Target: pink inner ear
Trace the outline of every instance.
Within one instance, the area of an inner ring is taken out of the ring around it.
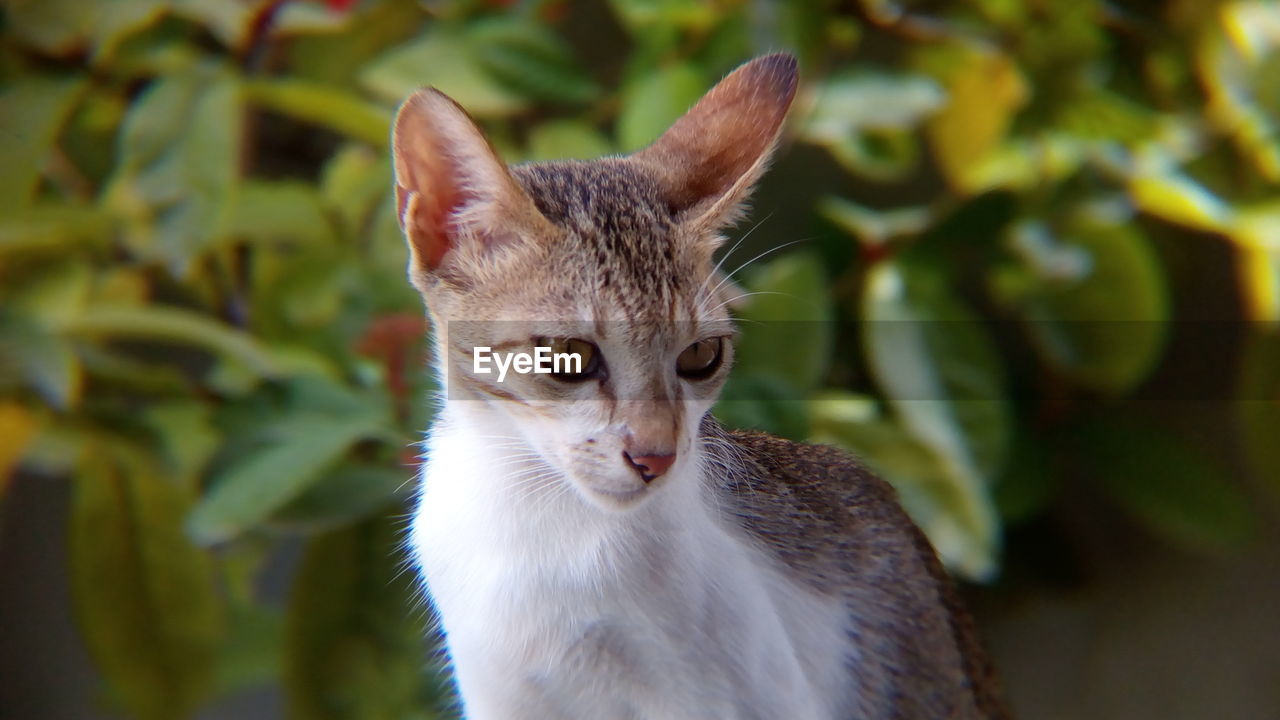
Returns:
[[[450,234],[450,216],[456,205],[456,193],[450,192],[447,183],[435,183],[429,193],[429,197],[398,185],[396,189],[399,211],[407,238],[413,248],[416,261],[426,270],[437,270],[453,244]]]
[[[460,190],[459,169],[455,160],[444,151],[431,125],[423,122],[403,137],[404,142],[397,148],[398,174],[396,190],[399,216],[419,270],[433,271],[439,268],[448,252],[455,247],[456,239],[452,216],[467,199]]]

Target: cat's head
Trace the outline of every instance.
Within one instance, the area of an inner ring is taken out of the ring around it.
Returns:
[[[503,445],[506,434],[521,439],[592,502],[614,510],[632,506],[692,462],[701,420],[714,402],[731,363],[733,330],[724,292],[726,286],[713,261],[721,230],[739,217],[745,199],[765,167],[797,85],[796,62],[790,55],[778,54],[753,60],[726,77],[652,145],[630,156],[506,167],[464,110],[435,89],[421,90],[404,103],[396,119],[393,142],[399,216],[410,248],[410,279],[423,295],[437,332],[437,361],[445,371],[450,398],[477,403],[495,420],[494,445]],[[563,358],[558,373],[519,372],[519,353],[534,353],[535,346],[577,357]],[[510,362],[504,377],[499,365]]]

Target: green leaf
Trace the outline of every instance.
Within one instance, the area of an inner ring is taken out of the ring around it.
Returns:
[[[1002,268],[992,277],[992,290],[1001,302],[1015,311],[1021,318],[1038,354],[1060,373],[1093,390],[1117,397],[1131,391],[1151,373],[1161,356],[1168,335],[1169,306],[1168,293],[1160,264],[1150,243],[1131,225],[1088,219],[1076,222],[1059,240],[1045,226],[1024,223],[1013,230],[1010,245],[1021,264]]]
[[[311,344],[315,340],[299,334],[300,330],[332,325],[351,296],[362,292],[354,278],[349,255],[333,251],[301,252],[287,249],[280,252],[259,251],[250,281],[252,301],[264,309],[254,316],[252,330],[263,339],[301,340]]]
[[[284,618],[278,609],[255,605],[234,605],[230,608],[227,638],[218,657],[215,682],[218,695],[224,696],[278,682],[282,663]]]
[[[1028,521],[1043,511],[1049,505],[1058,489],[1058,469],[1062,464],[1049,440],[1023,427],[1019,427],[1015,432],[1008,461],[996,484],[995,497],[1001,515],[1008,524]]]
[[[813,110],[800,128],[800,138],[827,148],[846,169],[861,176],[887,181],[903,176],[915,167],[920,152],[912,130],[941,106],[947,98],[935,81],[921,76],[892,76],[886,73],[839,73],[820,84]]]
[[[120,132],[120,167],[108,193],[109,205],[133,220],[130,243],[144,255],[165,261],[177,272],[185,273],[196,256],[221,234],[230,211],[239,171],[241,135],[241,86],[232,74],[198,67],[184,74],[167,76],[156,81],[130,109]]]
[[[1205,93],[1206,120],[1213,124],[1216,132],[1231,139],[1242,157],[1249,161],[1258,176],[1273,184],[1280,182],[1280,135],[1276,112],[1278,98],[1275,89],[1275,67],[1280,54],[1280,41],[1275,30],[1280,13],[1272,2],[1223,2],[1188,4],[1188,9],[1204,7],[1200,22],[1210,28],[1221,23],[1222,34],[1205,32],[1198,39],[1194,60],[1198,83]]]
[[[70,570],[74,605],[87,648],[121,700],[136,718],[166,720],[190,716],[210,689],[216,648],[220,640],[223,612],[214,584],[210,557],[192,545],[182,533],[181,522],[192,500],[187,487],[167,481],[150,460],[131,450],[123,450],[116,440],[102,439],[87,446],[79,464],[73,490],[70,526]]]
[[[245,182],[237,194],[235,205],[227,229],[228,237],[268,240],[291,240],[303,245],[332,245],[334,240],[333,227],[326,216],[316,189],[311,184],[295,181],[274,181],[255,180]]]
[[[111,218],[99,208],[61,203],[44,203],[12,212],[0,217],[0,255],[43,250],[65,251],[78,244],[98,244],[110,238],[114,230]]]
[[[155,404],[145,411],[144,420],[157,439],[157,445],[170,477],[180,480],[194,489],[198,478],[219,446],[222,437],[213,423],[210,408],[199,401],[184,399]]]
[[[953,559],[956,567],[970,578],[984,579],[994,574],[999,530],[990,487],[1005,458],[1010,428],[1010,416],[1001,362],[980,322],[958,299],[950,294],[941,279],[916,268],[890,261],[877,264],[868,275],[863,303],[863,337],[869,368],[904,429],[938,456],[949,479],[947,506],[957,527],[968,535],[962,545],[969,550],[967,556]]]
[[[23,317],[19,317],[0,312],[0,366],[4,379],[0,387],[5,387],[11,379],[21,378],[50,405],[62,411],[77,406],[83,394],[83,369],[71,343],[50,329]]]
[[[362,2],[341,13],[346,20],[341,32],[294,37],[282,48],[286,65],[294,77],[346,87],[353,86],[355,79],[367,63],[389,48],[418,34],[424,24],[434,22],[419,4],[400,2]],[[295,11],[302,6],[319,7],[316,3],[289,3],[282,12]]]
[[[529,138],[528,157],[529,161],[539,161],[569,159],[591,159],[610,154],[612,150],[607,139],[595,128],[586,123],[572,120],[559,120],[540,124],[531,131]]]
[[[468,35],[468,45],[476,52],[477,64],[504,86],[533,99],[575,104],[589,101],[598,94],[598,87],[580,66],[575,63],[571,50],[560,37],[540,23],[513,17],[487,19],[473,26]]]
[[[806,396],[784,379],[769,375],[754,375],[744,371],[735,371],[728,379],[714,408],[713,415],[729,428],[758,430],[798,441],[806,439],[809,435]]]
[[[896,75],[885,73],[845,72],[824,79],[816,89],[816,103],[800,127],[800,138],[821,145],[834,145],[848,140],[866,130],[899,130],[915,128],[945,103],[946,95],[934,80],[920,75]]]
[[[431,86],[450,96],[472,114],[478,117],[501,117],[513,114],[527,106],[526,100],[497,81],[476,60],[469,43],[450,26],[438,26],[426,34],[389,50],[369,64],[360,75],[361,85],[388,102],[399,103],[420,87]]]
[[[625,86],[622,95],[622,108],[617,121],[617,139],[619,147],[623,152],[632,152],[652,143],[699,99],[707,87],[705,79],[698,68],[689,63],[679,63],[657,69],[650,73],[639,75]]]
[[[227,541],[260,524],[275,511],[292,501],[313,485],[322,473],[339,461],[358,440],[377,434],[383,419],[373,414],[346,416],[312,413],[300,413],[275,421],[266,442],[240,457],[236,462],[226,467],[212,480],[210,489],[194,510],[188,522],[188,531],[197,542],[206,545]]]
[[[810,407],[814,441],[839,445],[856,454],[897,490],[904,508],[926,535],[944,563],[953,571],[971,580],[988,581],[995,571],[996,559],[991,535],[994,521],[975,514],[972,497],[964,484],[957,481],[955,471],[949,462],[898,424],[885,417],[874,401],[869,398],[840,391],[828,391],[815,398]]]
[[[331,530],[368,516],[381,509],[397,498],[398,491],[411,486],[414,480],[414,469],[405,467],[384,467],[365,464],[347,463],[334,468],[318,480],[303,494],[273,514],[269,521],[272,526],[291,531],[317,532]]]
[[[933,218],[932,210],[923,207],[903,208],[882,211],[868,208],[843,198],[828,196],[819,201],[817,208],[822,215],[848,232],[862,244],[871,247],[883,246],[894,240],[916,236],[928,228]]]
[[[123,337],[184,344],[202,347],[212,352],[235,358],[262,375],[270,375],[277,372],[277,362],[268,352],[259,346],[251,336],[216,321],[207,316],[192,311],[157,305],[139,307],[99,305],[87,308],[81,315],[70,320],[67,327],[69,333],[92,337]]]
[[[404,569],[402,532],[399,523],[383,517],[312,539],[293,584],[286,621],[285,685],[288,699],[288,717],[325,720],[380,718],[433,718],[442,698],[442,690],[428,672],[425,613],[415,602],[415,577]]]
[[[70,52],[81,42],[94,21],[96,13],[87,12],[83,3],[78,0],[14,0],[6,4],[6,23],[18,39],[50,54],[61,54]]]
[[[610,0],[610,4],[623,25],[640,37],[654,34],[657,27],[701,31],[708,31],[722,18],[715,6],[698,0]]]
[[[1060,129],[1080,139],[1114,140],[1136,145],[1152,137],[1159,130],[1155,115],[1151,110],[1116,93],[1100,88],[1093,89],[1063,106],[1057,124]]]
[[[740,336],[735,347],[736,368],[738,372],[782,379],[802,393],[797,399],[801,399],[817,386],[828,369],[833,338],[831,303],[824,270],[814,255],[794,253],[773,261],[751,274],[746,285],[750,292],[743,298],[745,305],[737,314],[741,317]]]
[[[91,270],[86,262],[67,261],[56,264],[22,280],[11,300],[10,308],[51,330],[63,329],[70,321],[82,312],[90,296]]]
[[[325,208],[337,213],[347,233],[355,235],[364,229],[376,207],[389,199],[392,194],[388,190],[388,178],[392,177],[390,161],[383,153],[375,153],[366,146],[349,144],[334,154],[324,167],[319,191]]]
[[[369,102],[341,88],[302,80],[290,79],[271,79],[249,81],[245,86],[246,99],[253,103],[297,119],[332,130],[380,149],[388,146],[392,119],[390,110]]]
[[[244,47],[262,20],[263,7],[251,3],[229,2],[222,0],[170,0],[171,11],[202,25],[229,49],[234,50]],[[270,28],[272,37],[291,38],[301,33],[325,33],[340,30],[347,24],[347,14],[311,3],[289,3],[273,10]]]
[[[108,65],[116,50],[129,36],[158,21],[168,9],[172,0],[112,0],[112,2],[97,4],[98,13],[85,13],[94,17],[88,28],[92,50],[92,62],[96,65]]]
[[[1233,473],[1216,463],[1192,444],[1143,423],[1121,420],[1105,420],[1088,427],[1082,434],[1099,483],[1117,503],[1152,532],[1192,550],[1218,552],[1240,549],[1256,535],[1258,521],[1252,501],[1237,487]]]
[[[0,167],[0,213],[7,215],[32,203],[46,160],[86,82],[80,78],[33,77],[22,79],[0,91],[0,125],[5,129],[0,135],[0,156],[6,159]]]

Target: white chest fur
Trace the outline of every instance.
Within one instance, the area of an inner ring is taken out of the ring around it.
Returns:
[[[843,607],[838,601],[813,594],[786,578],[743,534],[720,520],[697,477],[673,477],[640,509],[619,514],[586,505],[572,490],[552,483],[536,491],[519,481],[525,449],[500,449],[458,408],[448,408],[432,432],[411,542],[431,597],[439,611],[468,718],[472,720],[544,718],[607,720],[615,718],[835,718],[848,701],[847,664],[851,661]]]

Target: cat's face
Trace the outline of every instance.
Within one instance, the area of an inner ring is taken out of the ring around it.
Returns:
[[[765,162],[795,88],[794,60],[772,55],[749,64],[727,78],[653,146],[631,157],[506,168],[493,154],[474,125],[450,100],[432,90],[417,94],[402,109],[395,128],[397,187],[412,255],[410,276],[423,294],[436,329],[440,364],[445,368],[450,401],[476,403],[492,422],[496,447],[517,439],[591,502],[609,509],[630,508],[694,466],[699,425],[717,396],[732,362],[734,333],[727,306],[732,290],[712,261],[721,226],[733,218]],[[539,347],[549,348],[543,360],[545,372],[529,371]]]
[[[440,350],[448,364],[447,390],[456,402],[485,402],[500,419],[494,435],[516,435],[593,502],[612,508],[627,507],[648,496],[694,461],[693,448],[700,422],[715,400],[732,362],[733,328],[726,305],[725,287],[710,258],[717,238],[697,228],[684,227],[669,215],[653,178],[636,166],[616,162],[564,163],[515,168],[513,174],[542,214],[560,230],[554,241],[513,244],[487,269],[496,275],[481,285],[443,280],[427,290],[428,301],[443,332]],[[500,372],[500,354],[534,353],[536,346],[575,356],[579,363],[548,373]],[[476,348],[490,348],[477,367]]]

